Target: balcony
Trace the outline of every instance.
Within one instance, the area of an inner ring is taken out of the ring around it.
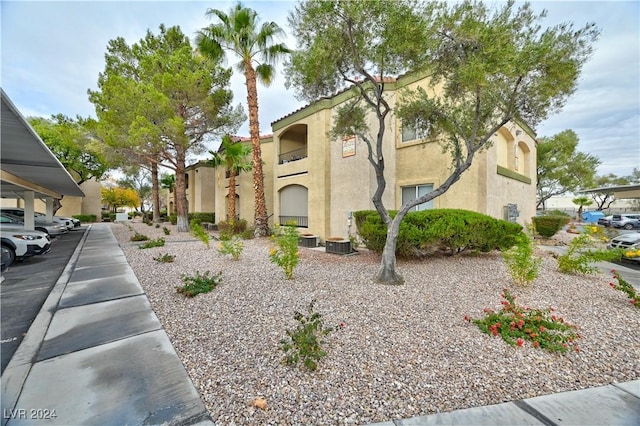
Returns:
[[[307,158],[307,150],[306,145],[305,147],[286,152],[279,155],[278,162],[280,164],[284,164],[300,160]]]
[[[290,223],[295,223],[295,226],[302,228],[308,228],[308,216],[279,216],[279,224],[285,226],[283,225],[288,225]]]

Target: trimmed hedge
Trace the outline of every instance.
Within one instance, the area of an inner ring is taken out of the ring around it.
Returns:
[[[554,236],[563,226],[567,225],[570,221],[570,217],[562,215],[547,215],[543,216],[537,216],[532,218],[533,223],[536,231],[539,235],[543,237],[550,238]]]
[[[433,209],[408,213],[401,223],[396,249],[396,254],[401,257],[414,258],[419,258],[443,252],[453,254],[469,251],[488,252],[495,249],[502,249],[514,246],[516,237],[522,233],[522,226],[516,223],[512,223],[475,212],[458,209]],[[376,210],[354,212],[355,221],[358,231],[366,247],[379,253],[383,250],[386,239],[386,228]],[[390,216],[395,217],[397,211],[391,211]]]
[[[190,224],[193,220],[199,224],[203,222],[215,223],[215,213],[199,212],[194,212],[192,213],[188,213],[188,220]],[[169,214],[169,220],[171,224],[176,225],[177,223],[177,214]]]
[[[79,214],[77,215],[73,215],[72,217],[79,220],[84,223],[92,223],[97,221],[97,216],[94,214]]]

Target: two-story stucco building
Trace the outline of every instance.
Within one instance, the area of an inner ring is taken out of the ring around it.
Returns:
[[[264,165],[265,191],[271,224],[283,224],[294,219],[303,233],[317,234],[323,240],[329,237],[346,237],[357,232],[350,212],[374,208],[371,199],[377,187],[375,174],[368,160],[367,146],[357,136],[335,141],[328,136],[338,107],[348,100],[352,93],[345,91],[332,97],[319,100],[272,123],[273,134],[260,140]],[[506,218],[507,205],[519,214],[515,220],[524,225],[535,215],[536,195],[536,144],[534,132],[525,125],[510,123],[494,134],[489,148],[477,154],[471,167],[445,194],[416,208],[458,208],[472,210],[498,218]],[[386,190],[382,201],[388,209],[399,209],[403,203],[438,187],[449,175],[450,161],[437,140],[416,138],[414,130],[402,127],[400,120],[390,114],[386,124],[384,146]],[[252,224],[254,215],[253,183],[250,171],[237,177],[237,213]],[[207,196],[214,195],[217,221],[224,219],[228,210],[228,180],[223,169],[218,169],[210,184],[215,191],[207,190]],[[393,108],[403,87],[426,86],[426,81],[415,76],[404,76],[385,85],[387,100]],[[196,177],[200,172],[197,167],[188,170],[190,190],[196,183]],[[190,211],[208,211],[198,209],[197,198],[189,194]]]

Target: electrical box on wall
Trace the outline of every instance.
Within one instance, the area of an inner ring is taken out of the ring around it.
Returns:
[[[507,204],[504,208],[504,219],[510,222],[517,222],[520,212],[519,212],[517,204]]]

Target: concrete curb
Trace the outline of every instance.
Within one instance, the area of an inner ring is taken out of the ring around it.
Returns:
[[[1,390],[2,394],[1,408],[3,413],[7,412],[15,407],[27,377],[33,364],[34,359],[47,332],[58,304],[74,269],[85,242],[93,225],[89,225],[85,231],[83,236],[62,273],[50,293],[17,350],[7,366],[2,376]],[[5,425],[9,419],[3,416],[1,425]]]

